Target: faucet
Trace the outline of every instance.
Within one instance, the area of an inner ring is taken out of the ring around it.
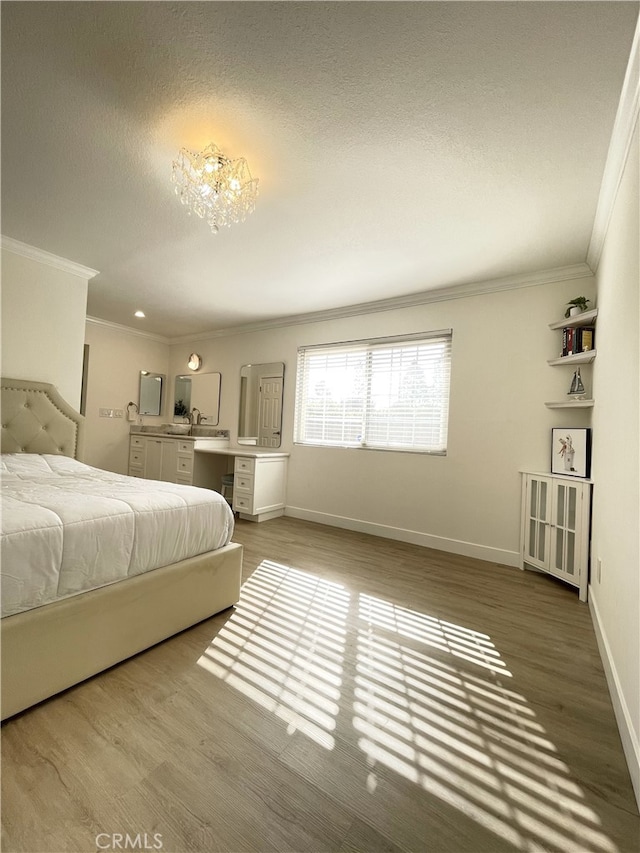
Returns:
[[[199,425],[201,422],[201,415],[200,410],[194,407],[191,412],[190,418],[190,422],[192,426],[195,424]],[[197,415],[195,414],[197,411]]]

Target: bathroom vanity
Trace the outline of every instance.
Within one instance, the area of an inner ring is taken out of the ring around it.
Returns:
[[[227,438],[174,435],[147,432],[130,434],[129,475],[219,490],[223,474],[234,473],[232,509],[243,519],[259,522],[283,515],[285,506],[288,453],[258,449],[251,446],[231,447]]]

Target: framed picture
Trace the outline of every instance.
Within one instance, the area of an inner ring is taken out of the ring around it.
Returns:
[[[553,474],[586,478],[590,477],[591,459],[591,430],[587,428],[574,428],[563,427],[552,429],[551,454],[551,473]]]

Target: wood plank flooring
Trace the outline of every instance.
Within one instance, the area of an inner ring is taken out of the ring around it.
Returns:
[[[6,722],[2,728],[2,849],[6,851],[74,851],[154,849],[203,852],[311,851],[317,853],[561,851],[635,853],[640,847],[640,824],[588,611],[572,589],[540,575],[283,517],[260,525],[238,521],[234,540],[245,544],[243,599],[239,605]]]

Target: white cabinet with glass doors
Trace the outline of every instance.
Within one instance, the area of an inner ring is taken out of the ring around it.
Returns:
[[[529,472],[523,472],[522,497],[521,556],[523,570],[528,567],[546,572],[578,588],[580,601],[587,601],[591,491],[592,482],[588,480]]]

